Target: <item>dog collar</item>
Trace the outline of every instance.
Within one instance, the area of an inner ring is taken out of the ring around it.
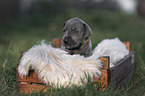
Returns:
[[[82,42],[82,45],[88,43],[90,41],[88,40],[84,40],[86,41]]]
[[[80,45],[78,47],[70,49],[68,50],[77,50],[85,44],[89,42],[89,40],[85,40],[84,42],[80,43]]]

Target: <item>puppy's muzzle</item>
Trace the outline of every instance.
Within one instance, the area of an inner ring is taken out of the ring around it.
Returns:
[[[66,44],[71,41],[71,37],[67,36],[63,39],[64,44]]]

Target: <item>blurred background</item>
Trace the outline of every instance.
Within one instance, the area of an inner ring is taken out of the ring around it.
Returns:
[[[38,13],[55,12],[60,12],[58,11],[65,12],[73,10],[85,11],[84,12],[95,10],[102,10],[117,11],[119,9],[120,11],[120,9],[130,14],[131,13],[136,13],[136,12],[142,15],[144,15],[144,11],[145,9],[143,8],[144,4],[144,0],[109,0],[1,0],[0,3],[0,20],[4,20],[5,19],[14,17],[24,14]],[[138,9],[140,10],[137,10]]]
[[[74,11],[87,12],[85,13],[92,11],[99,11],[97,10],[105,11],[103,10],[107,11],[116,12],[121,10],[123,12],[127,14],[137,14],[143,17],[145,16],[145,0],[1,0],[0,3],[0,18],[1,22],[11,18],[17,18],[22,15],[30,15],[38,13],[41,14],[52,14],[57,13],[55,14],[64,13],[71,13],[69,12]]]
[[[22,39],[19,41],[25,41],[30,39],[35,42],[36,42],[42,39],[46,39],[46,40],[50,41],[55,37],[61,37],[62,27],[63,23],[69,19],[73,17],[78,17],[82,19],[88,23],[92,29],[94,35],[92,36],[98,36],[97,40],[92,38],[94,45],[94,46],[104,38],[111,38],[115,37],[115,36],[125,40],[129,40],[134,39],[136,32],[141,34],[141,37],[135,37],[137,39],[143,39],[144,33],[143,29],[144,25],[145,13],[145,0],[0,0],[0,35],[1,33],[0,40],[0,44],[4,44],[9,43],[14,40],[17,40]]]
[[[124,90],[128,91],[112,91],[116,94],[125,94],[125,96],[141,96],[145,93],[145,58],[145,50],[144,52],[145,46],[145,0],[0,0],[0,74],[0,79],[0,89],[1,87],[0,94],[13,93],[13,94],[17,93],[15,83],[16,85],[16,79],[15,75],[16,66],[20,61],[20,51],[26,51],[32,47],[33,45],[40,44],[41,40],[45,39],[47,42],[51,42],[53,38],[60,37],[62,36],[62,27],[65,21],[73,17],[78,17],[85,21],[89,25],[92,30],[93,34],[91,37],[93,48],[102,40],[108,38],[113,38],[118,37],[122,41],[131,41],[131,50],[134,50],[136,54],[135,57],[135,78],[132,82],[127,84]],[[11,90],[8,89],[11,88]],[[100,95],[103,96],[105,95]]]
[[[101,10],[113,11],[113,12],[121,10],[127,14],[138,14],[142,16],[145,16],[145,0],[1,0],[0,3],[0,20],[4,21],[5,20],[9,18],[15,18],[21,15],[31,14],[38,13],[44,14],[45,13],[55,13],[59,14],[59,12],[64,12],[62,13],[73,11],[71,10],[76,11],[87,12]]]

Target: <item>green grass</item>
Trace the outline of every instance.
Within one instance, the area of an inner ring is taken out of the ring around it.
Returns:
[[[145,19],[141,18],[138,16],[133,16],[127,15],[120,13],[102,12],[96,11],[98,12],[92,12],[85,14],[86,13],[81,13],[73,12],[65,14],[66,13],[58,13],[57,15],[53,14],[42,15],[40,14],[28,16],[24,16],[20,17],[15,20],[8,21],[2,25],[1,24],[0,31],[0,92],[1,96],[10,96],[21,95],[16,89],[16,66],[20,61],[20,53],[21,51],[25,51],[29,49],[34,45],[39,43],[40,41],[44,39],[48,42],[51,42],[53,38],[62,36],[62,26],[65,21],[73,17],[79,17],[81,18],[89,24],[93,32],[93,36],[91,38],[93,46],[94,47],[102,40],[108,38],[113,38],[118,37],[123,41],[131,41],[131,50],[135,50],[135,73],[134,78],[133,80],[129,80],[122,88],[118,89],[113,89],[110,85],[107,90],[103,91],[98,91],[96,87],[94,87],[90,82],[89,84],[82,87],[74,86],[71,88],[62,88],[56,91],[55,89],[51,91],[45,92],[47,93],[32,94],[32,96],[50,95],[53,96],[85,96],[95,96],[93,95],[102,96],[117,96],[115,95],[124,96],[144,96],[145,94],[145,49]]]

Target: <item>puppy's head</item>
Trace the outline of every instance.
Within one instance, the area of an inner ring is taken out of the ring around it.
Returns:
[[[92,34],[92,32],[89,26],[84,21],[79,18],[75,17],[76,18],[73,18],[65,22],[63,26],[63,36],[62,40],[63,39],[62,43],[63,45],[66,49],[71,49],[69,50],[77,48],[80,46],[81,46],[82,42],[83,42],[89,38]]]

